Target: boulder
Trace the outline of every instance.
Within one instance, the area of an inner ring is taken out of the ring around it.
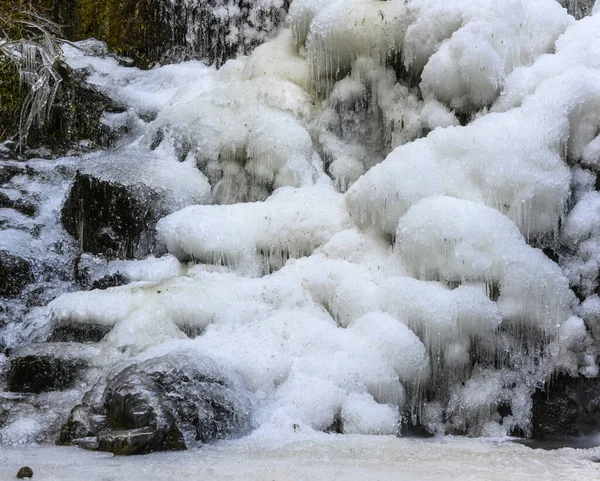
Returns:
[[[20,479],[31,478],[33,477],[33,471],[30,467],[26,466],[20,468],[16,476]]]
[[[159,194],[142,185],[134,186],[127,186],[115,180],[101,178],[91,173],[78,171],[71,189],[62,209],[62,222],[67,232],[80,241],[81,248],[87,252],[110,256],[132,258],[145,256],[152,252],[154,245],[154,227],[160,215],[156,208]]]
[[[0,250],[0,297],[15,297],[19,295],[27,284],[34,281],[32,265],[28,260],[12,253],[6,250]]]
[[[226,373],[210,359],[191,355],[185,351],[133,364],[107,380],[101,402],[96,405],[81,405],[75,408],[61,432],[60,444],[75,443],[76,439],[97,436],[98,449],[120,455],[139,454],[157,451],[184,450],[192,443],[209,441],[229,437],[246,432],[250,426],[250,400],[239,379]],[[94,424],[93,418],[97,419],[105,415],[110,430]],[[91,400],[95,396],[86,396]]]
[[[158,153],[120,151],[109,155],[105,154],[94,157],[78,170],[68,196],[62,208],[61,219],[66,231],[76,239],[84,252],[103,255],[108,258],[141,258],[155,252],[155,225],[160,218],[187,205],[207,202],[210,197],[210,187],[206,178],[192,165]]]
[[[551,380],[543,389],[538,389],[533,396],[532,419],[532,437],[536,439],[555,438],[567,436],[574,436],[587,435],[600,432],[600,378],[586,378],[582,376],[575,378],[560,373],[556,378]]]

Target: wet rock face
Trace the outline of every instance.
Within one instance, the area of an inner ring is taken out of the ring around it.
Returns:
[[[71,386],[74,382],[78,373],[86,365],[82,361],[76,360],[61,360],[48,356],[24,356],[16,359],[12,361],[7,376],[7,386],[10,391],[15,392],[19,392],[38,393],[53,390],[62,390]]]
[[[142,257],[151,253],[154,245],[154,226],[162,213],[156,210],[159,195],[150,189],[143,186],[126,186],[118,182],[100,178],[88,173],[78,171],[68,197],[62,208],[62,223],[68,233],[79,241],[83,251],[98,254],[103,254],[113,257],[133,258]]]
[[[582,377],[574,378],[564,375],[560,375],[543,390],[537,390],[533,397],[532,421],[533,427],[532,437],[538,439],[586,435],[600,432],[600,381],[596,378],[586,378]]]
[[[86,151],[109,146],[119,135],[101,120],[105,112],[119,112],[124,110],[122,106],[86,82],[86,73],[81,71],[72,71],[64,62],[54,66],[62,79],[47,120],[41,126],[33,125],[27,138],[27,149],[51,148],[51,155],[64,154],[72,150],[79,151]],[[0,99],[4,103],[0,109],[0,141],[16,136],[19,132],[19,121],[24,91],[18,80],[18,75],[15,69],[9,65],[0,65],[0,76],[9,80],[0,87]],[[30,156],[37,157],[41,154],[34,150]],[[4,176],[0,171],[0,182]]]
[[[26,285],[33,281],[33,276],[32,267],[29,261],[5,250],[0,250],[0,297],[17,297]]]
[[[29,346],[21,349],[12,354],[9,368],[7,374],[7,390],[12,392],[29,393],[37,393],[67,389],[74,384],[81,371],[88,366],[89,358],[95,354],[95,348],[90,346],[83,346],[79,348],[69,343],[48,343]]]
[[[98,449],[122,455],[139,454],[155,451],[184,450],[193,442],[208,442],[242,433],[250,428],[250,403],[238,381],[232,380],[210,360],[192,359],[185,355],[171,355],[155,358],[128,367],[108,380],[100,406],[76,406],[62,431],[60,442],[67,445],[79,437],[97,436]],[[104,430],[91,419],[106,416],[110,430]]]
[[[89,324],[72,324],[54,325],[48,341],[51,342],[66,342],[89,343],[97,343],[101,341],[110,330],[111,326],[105,326],[97,324]]]
[[[290,1],[286,0],[267,2],[256,2],[252,0],[131,0],[119,2],[98,2],[94,0],[53,0],[52,10],[60,24],[69,26],[64,30],[70,39],[79,40],[93,37],[106,41],[109,47],[135,59],[137,66],[146,67],[157,61],[166,64],[169,60],[200,59],[220,65],[226,60],[240,54],[245,54],[263,41],[284,21]],[[36,0],[42,2],[49,0]]]

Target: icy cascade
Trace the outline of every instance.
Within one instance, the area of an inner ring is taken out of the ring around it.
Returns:
[[[251,401],[253,437],[311,430],[396,435],[402,423],[419,423],[431,432],[491,435],[531,433],[531,393],[555,372],[597,376],[595,332],[600,318],[597,295],[581,303],[569,287],[585,286],[585,297],[597,287],[596,226],[587,215],[599,215],[595,189],[600,121],[600,14],[576,22],[553,0],[451,1],[294,0],[290,10],[291,27],[247,56],[228,61],[218,70],[193,62],[142,72],[65,47],[71,66],[92,68],[90,82],[131,107],[127,113],[109,116],[106,122],[129,125],[131,135],[113,152],[91,158],[111,169],[122,159],[144,162],[144,176],[167,170],[169,185],[180,181],[187,187],[173,207],[198,202],[162,218],[157,225],[158,247],[169,251],[162,259],[96,261],[98,272],[126,277],[128,285],[64,294],[48,304],[37,336],[87,325],[106,333],[84,379],[88,386],[100,380],[85,399],[101,394],[108,377],[131,365],[185,350],[205,356],[240,378]],[[568,248],[560,267],[535,246]],[[2,428],[3,443],[15,442],[13,424]]]

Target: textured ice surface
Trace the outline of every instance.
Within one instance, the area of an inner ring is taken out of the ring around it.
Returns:
[[[109,329],[93,362],[98,373],[180,349],[195,349],[241,377],[255,400],[253,440],[327,432],[398,435],[401,423],[419,422],[431,432],[494,436],[531,431],[530,394],[556,371],[595,376],[600,304],[597,298],[600,202],[594,189],[599,162],[600,86],[599,14],[577,22],[552,0],[468,1],[294,0],[290,12],[291,27],[247,56],[228,61],[219,70],[194,62],[141,71],[65,48],[72,66],[91,68],[91,83],[129,106],[129,112],[106,120],[128,126],[129,133],[114,152],[94,154],[94,166],[119,174],[119,162],[140,163],[139,177],[149,184],[160,178],[168,185],[171,209],[194,203],[161,219],[156,230],[169,256],[129,262],[88,259],[96,273],[121,274],[129,285],[63,294],[41,311],[35,327],[102,326]],[[26,235],[7,230],[0,238],[13,245],[25,243]],[[42,429],[24,425],[24,433]]]

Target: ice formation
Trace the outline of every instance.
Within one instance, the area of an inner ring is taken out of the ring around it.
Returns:
[[[193,61],[143,72],[118,66],[113,60],[86,55],[69,46],[64,48],[71,65],[93,69],[90,81],[131,109],[107,121],[129,123],[131,135],[120,143],[118,155],[135,154],[141,174],[167,176],[173,184],[173,204],[189,205],[161,219],[156,237],[168,256],[134,261],[89,260],[100,273],[122,274],[130,283],[109,289],[66,293],[52,301],[35,327],[42,331],[65,325],[100,325],[109,329],[92,364],[99,372],[183,348],[198,350],[241,377],[253,401],[255,435],[298,430],[372,434],[399,434],[401,423],[421,423],[430,431],[492,436],[530,432],[531,393],[557,371],[597,376],[595,340],[600,332],[600,302],[596,294],[600,253],[600,202],[594,181],[600,161],[600,14],[576,21],[553,0],[466,1],[405,0],[293,0],[290,10],[290,27],[246,57],[228,61],[218,70]],[[99,154],[98,162],[113,170],[117,154]],[[561,247],[560,266],[540,249]]]

